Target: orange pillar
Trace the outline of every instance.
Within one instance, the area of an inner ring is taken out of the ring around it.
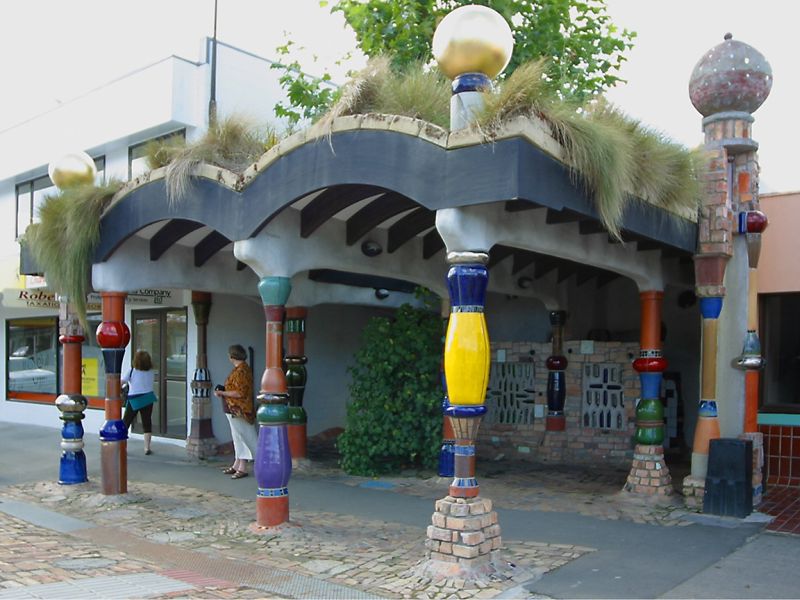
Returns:
[[[127,430],[122,420],[122,405],[120,376],[125,349],[130,340],[130,331],[124,321],[124,306],[126,294],[117,292],[102,292],[102,321],[96,332],[96,338],[103,351],[106,376],[105,421],[100,431],[102,487],[103,493],[109,495],[127,493]]]

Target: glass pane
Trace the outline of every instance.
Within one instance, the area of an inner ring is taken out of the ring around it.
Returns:
[[[102,320],[101,314],[92,314],[87,316],[87,329],[85,335],[85,340],[82,345],[82,393],[89,397],[103,397],[105,393],[105,370],[102,350],[97,343],[95,333]]]
[[[31,222],[31,183],[26,183],[21,185],[17,186],[17,237],[23,235],[28,226]]]
[[[51,196],[57,194],[58,192],[57,188],[53,185],[49,177],[42,177],[33,181],[33,222],[39,222],[40,220],[39,211],[47,196]]]
[[[134,326],[135,336],[132,347],[132,354],[139,350],[145,350],[151,355],[155,378],[155,389],[158,389],[160,357],[160,321],[158,317],[136,317]]]
[[[186,388],[186,381],[181,381],[167,380],[167,397],[166,401],[167,419],[167,429],[166,434],[171,437],[185,437],[187,433],[186,428],[187,416],[186,411],[187,407]]]
[[[58,349],[56,320],[52,318],[31,318],[8,320],[7,370],[8,376],[8,391],[57,394]]]
[[[168,378],[176,378],[185,379],[187,366],[186,351],[187,315],[183,309],[178,311],[168,311],[166,317],[166,325],[167,329],[166,340],[166,374]]]
[[[105,156],[100,156],[102,157],[95,158],[94,161],[97,173],[95,180],[95,185],[101,186],[105,184]]]

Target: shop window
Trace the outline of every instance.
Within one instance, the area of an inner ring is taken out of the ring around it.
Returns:
[[[763,410],[777,412],[800,412],[800,317],[800,293],[761,295],[760,300],[761,330],[762,352],[766,362],[762,377],[761,401]]]
[[[57,318],[53,317],[35,318],[8,319],[6,335],[7,343],[6,368],[7,378],[6,387],[9,397],[25,398],[24,394],[32,394],[31,399],[38,399],[39,395],[46,394],[55,395],[58,389],[59,353]]]
[[[185,140],[187,132],[183,129],[178,131],[167,134],[129,147],[128,156],[128,180],[132,179],[150,170],[149,165],[147,161],[146,150],[147,145],[152,141],[157,141],[166,140],[173,138]]]

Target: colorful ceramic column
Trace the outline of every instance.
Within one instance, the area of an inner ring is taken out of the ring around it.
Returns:
[[[636,411],[636,428],[635,439],[637,444],[662,446],[664,439],[664,410],[660,392],[663,372],[667,366],[667,362],[662,355],[661,332],[661,315],[663,291],[646,291],[640,293],[641,313],[640,340],[640,355],[633,363],[633,367],[640,375],[641,396]]]
[[[668,364],[662,355],[661,330],[661,319],[663,296],[663,291],[646,291],[640,293],[641,316],[640,333],[640,355],[633,363],[633,368],[639,373],[641,394],[636,410],[635,446],[632,467],[624,487],[626,491],[644,495],[670,495],[673,491],[671,477],[664,458],[663,445],[665,433],[664,422],[664,409],[661,397],[662,375]]]
[[[479,495],[479,487],[475,475],[475,442],[480,424],[486,411],[485,398],[490,366],[490,350],[488,332],[484,315],[485,294],[488,283],[487,254],[470,252],[450,252],[447,261],[452,265],[447,275],[451,312],[445,343],[444,362],[448,393],[448,405],[444,412],[450,420],[455,437],[454,456],[454,478],[449,491],[451,496],[457,498],[471,498]]]
[[[197,346],[196,365],[191,382],[192,398],[191,426],[189,436],[187,440],[187,453],[191,456],[201,459],[216,455],[218,450],[218,444],[214,436],[212,427],[211,378],[207,363],[207,328],[212,300],[211,293],[192,291],[192,305],[197,334]]]
[[[445,411],[449,405],[446,379],[444,371],[444,354],[442,359],[440,375],[443,394],[442,409],[443,413],[442,444],[440,451],[438,467],[438,475],[441,477],[454,477],[454,453],[455,437],[450,420]],[[441,303],[443,335],[443,342],[446,335],[450,310],[450,305],[448,300],[443,298]]]
[[[100,431],[102,492],[107,495],[127,493],[127,430],[121,418],[122,414],[121,383],[120,378],[125,349],[130,341],[130,331],[124,320],[125,293],[113,292],[102,292],[102,321],[96,332],[96,339],[103,352],[106,376],[105,421]]]
[[[761,246],[761,235],[768,223],[766,215],[758,210],[747,210],[739,213],[738,233],[746,238],[748,262],[748,301],[747,326],[742,353],[735,363],[738,367],[745,370],[745,405],[743,429],[744,433],[757,433],[758,404],[760,371],[764,365],[758,333],[758,293],[757,270]],[[741,197],[743,189],[749,189],[749,173],[741,173],[739,178],[739,192]],[[750,194],[750,204],[755,204]]]
[[[287,307],[286,312],[286,325],[287,353],[284,360],[289,399],[288,416],[288,424],[287,428],[292,462],[293,466],[297,466],[298,461],[307,460],[307,414],[303,406],[304,393],[307,380],[306,358],[304,351],[305,330],[307,311],[306,307]]]
[[[289,418],[288,400],[289,396],[286,376],[282,366],[283,329],[284,307],[291,289],[290,278],[273,276],[261,279],[258,286],[264,308],[266,324],[266,368],[261,379],[258,398],[261,404],[257,412],[257,419],[259,426],[258,447],[254,470],[258,485],[257,504],[257,527],[269,527],[279,525],[289,520],[289,501],[288,482],[291,474],[292,466],[287,427]]]
[[[734,237],[737,216],[736,171],[758,173],[755,155],[758,145],[751,137],[752,114],[768,97],[772,84],[771,67],[762,54],[749,45],[733,39],[732,34],[725,34],[723,42],[706,52],[694,67],[689,83],[689,95],[694,106],[703,116],[705,167],[702,172],[703,194],[699,214],[698,250],[695,256],[695,281],[703,323],[701,395],[693,446],[691,475],[684,480],[684,497],[691,508],[702,506],[707,471],[709,441],[721,435],[717,402],[718,382],[723,385],[725,406],[730,407],[730,415],[735,415],[744,396],[745,379],[731,376],[729,360],[718,361],[718,354],[728,357],[740,350],[729,347],[735,336],[729,334],[729,327],[738,327],[738,306],[744,303],[732,303],[732,312],[723,315],[727,324],[723,336],[725,347],[719,348],[718,330],[726,290],[723,283],[729,261],[733,259],[732,275],[728,280],[729,293],[737,299],[744,290],[745,281],[740,281],[742,258],[740,250],[735,253]],[[726,426],[729,432],[742,421],[726,417]]]
[[[63,347],[63,365],[62,394],[54,401],[61,414],[60,418],[63,422],[61,447],[62,451],[59,470],[59,484],[73,484],[84,483],[88,481],[83,439],[84,431],[81,423],[87,403],[86,399],[82,395],[82,344],[84,340],[84,332],[77,314],[67,298],[61,298],[59,319],[60,331],[59,341]]]
[[[566,311],[560,310],[558,311],[551,311],[549,316],[552,329],[552,355],[545,361],[548,369],[547,397],[548,413],[546,419],[546,431],[565,431],[565,420],[564,409],[566,393],[565,371],[569,363],[563,353],[563,345],[564,329],[567,315]]]

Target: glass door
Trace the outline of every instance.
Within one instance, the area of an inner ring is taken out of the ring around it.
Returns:
[[[133,340],[132,351],[145,350],[150,353],[155,373],[154,389],[158,399],[153,414],[153,434],[177,438],[185,438],[187,434],[187,385],[186,368],[187,314],[186,309],[169,309],[161,309],[134,311],[132,315],[133,325]],[[137,418],[134,431],[141,432],[141,426]]]

